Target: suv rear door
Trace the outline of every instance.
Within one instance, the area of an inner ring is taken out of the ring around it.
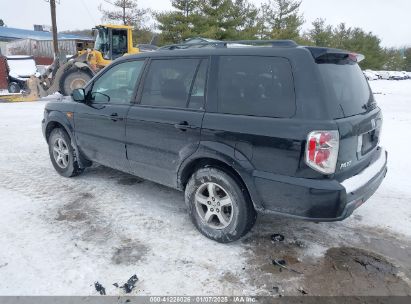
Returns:
[[[150,64],[143,83],[139,91],[139,102],[130,108],[127,118],[126,131],[127,155],[131,170],[135,174],[150,180],[170,186],[176,186],[177,171],[182,161],[196,151],[199,144],[201,127],[204,114],[205,87],[208,67],[208,58],[162,58],[151,60]]]
[[[358,173],[370,164],[379,152],[378,147],[382,122],[382,115],[380,110],[376,105],[374,97],[368,83],[359,66],[353,54],[345,53],[329,53],[325,56],[316,58],[317,65],[320,72],[324,87],[327,105],[330,109],[333,117],[338,126],[340,138],[339,154],[335,173],[338,179],[343,180]]]

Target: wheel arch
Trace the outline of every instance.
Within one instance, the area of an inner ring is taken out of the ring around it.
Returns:
[[[178,175],[178,183],[177,187],[182,190],[184,190],[192,174],[201,168],[213,167],[221,170],[230,175],[234,179],[239,182],[256,209],[262,209],[261,202],[255,188],[251,173],[240,165],[234,160],[228,157],[217,157],[209,155],[202,156],[198,156],[187,161],[181,166]]]
[[[85,158],[78,147],[74,134],[74,131],[69,121],[59,112],[52,112],[49,116],[44,132],[45,137],[48,144],[49,138],[51,133],[54,129],[59,128],[63,129],[67,133],[70,138],[71,142],[71,146],[72,146],[75,152],[75,157],[77,161],[80,168],[85,168],[90,165],[90,161]]]
[[[63,120],[58,114],[51,113],[48,120],[45,130],[45,137],[47,142],[48,142],[51,132],[56,128],[61,128],[67,132],[72,142],[74,141],[73,135],[72,132],[72,128],[67,126],[68,122]]]

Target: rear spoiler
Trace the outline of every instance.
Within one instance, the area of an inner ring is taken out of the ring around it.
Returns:
[[[356,53],[342,50],[338,49],[329,48],[313,47],[306,47],[311,53],[316,62],[320,64],[323,63],[346,64],[353,64],[358,63],[364,60],[365,56],[361,54]]]

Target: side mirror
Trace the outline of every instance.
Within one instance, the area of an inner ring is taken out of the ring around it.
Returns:
[[[71,95],[74,101],[83,103],[86,101],[86,97],[85,90],[83,88],[79,88],[74,90],[73,91]]]

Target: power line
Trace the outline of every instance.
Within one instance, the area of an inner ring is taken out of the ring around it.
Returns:
[[[81,0],[82,5],[84,6],[89,16],[92,20],[94,24],[97,24],[95,19],[92,15],[85,2],[83,1],[85,0]]]
[[[105,2],[114,6],[117,6],[115,4],[108,0],[102,0]]]

